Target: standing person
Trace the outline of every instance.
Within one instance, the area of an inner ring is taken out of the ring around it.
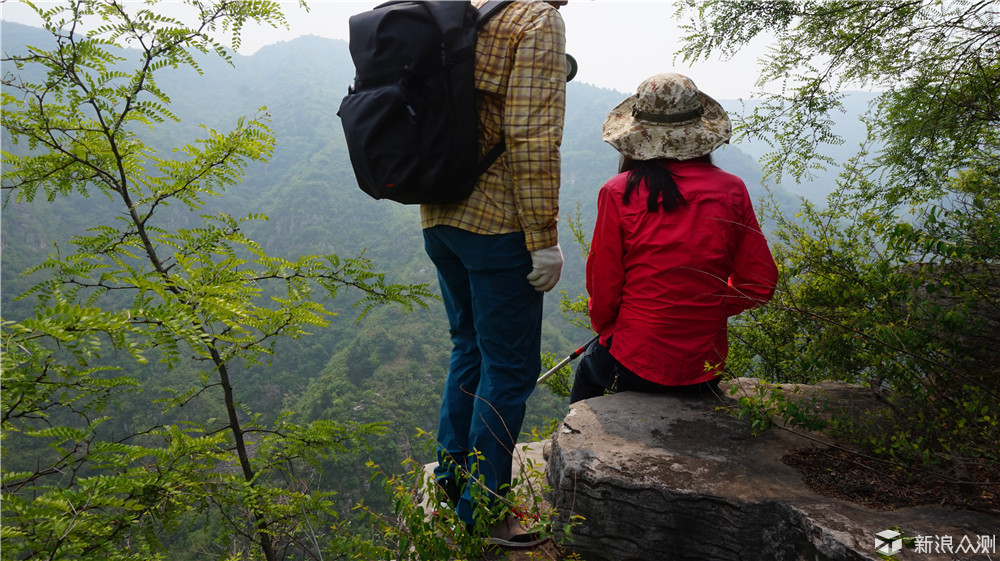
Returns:
[[[719,384],[728,350],[727,318],[771,300],[778,272],[742,180],[712,165],[711,152],[729,140],[732,126],[724,109],[685,76],[669,73],[652,76],[639,85],[637,92],[613,109],[604,123],[603,138],[623,155],[620,172],[601,188],[598,198],[598,214],[586,269],[590,319],[599,339],[588,347],[578,365],[570,402],[603,395],[605,391],[709,393]]]
[[[512,453],[539,370],[543,294],[553,288],[560,278],[563,260],[557,236],[558,197],[560,182],[560,147],[563,130],[567,68],[564,23],[557,10],[566,1],[517,0],[489,20],[478,36],[475,57],[480,155],[502,140],[507,144],[505,153],[481,176],[471,196],[460,203],[420,206],[426,252],[436,266],[449,323],[453,347],[441,405],[437,437],[439,464],[434,475],[468,528],[474,528],[478,515],[473,503],[483,503],[495,519],[479,521],[479,528],[489,528],[491,543],[515,547],[529,547],[539,543],[538,535],[523,528],[503,505],[511,481]]]

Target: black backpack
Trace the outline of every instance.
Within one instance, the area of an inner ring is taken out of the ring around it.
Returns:
[[[400,1],[384,3],[370,11],[352,16],[349,21],[350,50],[356,69],[355,79],[339,110],[351,161],[360,188],[376,199],[390,199],[405,204],[450,203],[461,201],[470,195],[478,178],[505,150],[503,143],[492,148],[481,161],[478,157],[478,126],[474,82],[474,57],[477,32],[485,21],[511,0],[491,1],[478,11],[469,1]]]

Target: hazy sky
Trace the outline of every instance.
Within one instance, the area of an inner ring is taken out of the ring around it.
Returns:
[[[561,10],[567,29],[567,51],[578,60],[580,68],[576,80],[632,94],[640,82],[650,75],[670,71],[686,74],[705,92],[718,99],[748,98],[752,96],[757,73],[757,58],[767,47],[761,44],[729,61],[722,61],[717,58],[696,63],[693,68],[674,61],[674,55],[679,45],[678,23],[673,18],[675,7],[673,2],[665,0],[628,1],[622,0],[572,0]],[[310,35],[347,40],[349,16],[378,5],[380,1],[334,0],[311,0],[308,14],[295,2],[288,2],[284,10],[289,23],[289,30],[251,28],[244,34],[242,54],[251,54],[262,46],[304,35]],[[41,25],[32,12],[14,0],[7,0],[0,4],[2,19],[33,25]],[[40,0],[39,4],[55,4]]]

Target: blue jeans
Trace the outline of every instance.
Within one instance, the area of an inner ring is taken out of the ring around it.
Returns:
[[[605,347],[595,340],[585,350],[578,365],[570,396],[570,403],[604,395],[606,391],[617,392],[629,391],[645,393],[668,393],[706,397],[717,394],[717,390],[721,376],[709,381],[687,386],[665,386],[643,379],[619,363],[610,352],[609,348]],[[613,339],[609,339],[609,345],[613,345]]]
[[[467,523],[473,523],[472,495],[482,493],[489,507],[508,491],[511,480],[512,455],[525,413],[525,403],[532,392],[540,369],[540,343],[543,293],[535,291],[526,279],[532,268],[531,257],[525,245],[523,234],[481,235],[445,225],[424,229],[425,250],[436,267],[449,323],[453,349],[441,404],[437,436],[439,465],[434,474],[438,480],[468,475],[479,482],[479,488],[467,484],[457,504],[458,515]]]

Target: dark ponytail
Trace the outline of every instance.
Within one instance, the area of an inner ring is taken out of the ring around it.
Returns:
[[[637,189],[639,185],[644,183],[648,189],[647,208],[650,212],[656,212],[661,205],[664,211],[669,212],[682,205],[686,202],[677,185],[673,174],[664,164],[664,160],[660,159],[652,160],[634,160],[623,156],[620,164],[619,173],[628,172],[624,200],[627,203],[631,194]],[[712,160],[710,154],[694,159],[711,164]]]

